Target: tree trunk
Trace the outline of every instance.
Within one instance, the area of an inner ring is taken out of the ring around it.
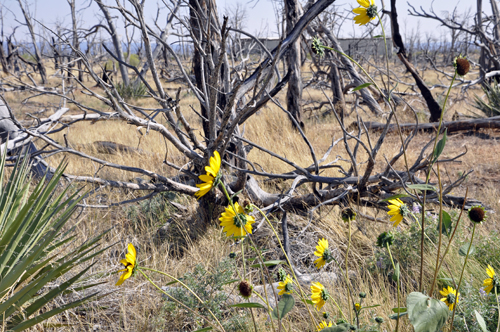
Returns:
[[[120,61],[124,63],[125,61],[123,54],[121,41],[119,40],[118,33],[114,24],[111,16],[107,8],[103,3],[102,0],[94,0],[98,5],[103,13],[108,24],[109,29],[114,47],[115,48],[116,56]],[[130,85],[130,81],[129,79],[127,67],[121,63],[118,64],[122,78],[123,84],[126,86]]]
[[[334,106],[339,114],[343,114],[346,108],[346,106],[343,92],[340,74],[337,66],[333,58],[330,67],[330,74],[331,86],[333,98],[332,97]],[[332,54],[332,57],[336,58],[337,57]]]
[[[426,102],[429,109],[431,115],[429,121],[434,122],[439,121],[441,116],[442,110],[438,103],[435,100],[431,92],[412,64],[408,61],[403,41],[399,31],[399,25],[397,19],[396,0],[391,0],[391,28],[394,46],[399,50],[397,54],[399,58],[413,77],[417,85],[420,90],[422,95]]]
[[[286,95],[287,105],[287,109],[295,119],[302,129],[304,129],[304,124],[302,120],[302,104],[301,106],[302,92],[301,65],[301,46],[300,48],[301,39],[300,37],[290,46],[286,60],[291,75],[288,84],[287,97]],[[288,34],[290,33],[299,19],[299,11],[300,9],[298,0],[285,0],[286,32]],[[295,128],[295,122],[292,122],[292,123]]]
[[[22,4],[21,0],[18,0],[18,2],[25,18],[26,24],[29,30],[32,39],[34,50],[34,56],[37,63],[36,62],[36,67],[41,77],[42,83],[44,86],[47,82],[46,70],[42,62],[42,58],[36,39],[32,23],[31,24],[31,19]]]

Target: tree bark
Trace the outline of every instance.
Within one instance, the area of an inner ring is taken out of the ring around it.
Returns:
[[[36,62],[36,67],[41,77],[42,83],[44,86],[47,82],[46,70],[42,62],[42,58],[40,50],[39,50],[34,31],[31,19],[22,4],[21,0],[18,0],[19,5],[22,11],[25,18],[26,24],[30,33],[32,39],[34,50],[34,56],[37,63]]]
[[[301,41],[301,37],[298,37],[292,44],[289,49],[287,57],[287,64],[291,75],[288,84],[287,97],[286,95],[287,105],[287,109],[295,119],[302,129],[304,129],[304,124],[302,120],[302,104],[301,106],[302,92],[301,63],[301,49],[300,45]],[[286,32],[288,35],[293,29],[293,28],[299,19],[299,11],[300,9],[298,0],[285,0]],[[292,121],[294,128],[296,123]]]
[[[438,103],[435,100],[431,92],[412,64],[408,61],[403,41],[401,35],[399,31],[399,26],[397,18],[396,0],[391,0],[391,28],[394,46],[399,50],[397,54],[399,58],[413,77],[429,109],[431,115],[429,121],[434,122],[439,121],[441,116],[442,110]]]
[[[103,3],[102,0],[94,0],[98,5],[103,13],[108,24],[109,30],[116,54],[116,57],[122,62],[118,64],[122,78],[123,84],[126,86],[130,85],[130,81],[129,79],[127,67],[125,65],[121,64],[126,62],[124,58],[121,41],[119,40],[118,33],[114,24],[111,16],[107,8]]]

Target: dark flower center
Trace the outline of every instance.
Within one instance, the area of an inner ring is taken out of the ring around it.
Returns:
[[[322,257],[326,262],[329,262],[332,258],[333,260],[333,256],[330,250],[331,249],[325,249]]]
[[[246,225],[247,221],[247,217],[245,214],[241,213],[238,213],[234,216],[233,221],[235,226],[239,228],[240,228]]]
[[[472,221],[476,223],[481,223],[484,219],[485,215],[485,211],[480,207],[474,207],[469,210],[469,216]]]
[[[377,13],[377,6],[375,5],[370,5],[366,10],[366,12],[367,16],[371,19],[376,17]]]
[[[449,293],[446,298],[447,302],[450,304],[451,304],[455,303],[456,299],[456,298],[455,294],[451,293]]]

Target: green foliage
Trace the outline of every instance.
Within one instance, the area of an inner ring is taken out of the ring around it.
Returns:
[[[431,298],[419,292],[411,292],[407,298],[407,305],[408,317],[416,332],[439,332],[446,322],[449,316],[450,310],[444,302]]]
[[[132,66],[137,67],[140,65],[140,60],[137,54],[133,53],[131,54],[129,59],[128,64]],[[124,58],[127,58],[128,54],[127,52],[124,52]]]
[[[33,187],[29,177],[29,166],[26,160],[17,163],[7,180],[5,172],[5,152],[0,162],[0,299],[0,316],[2,316],[4,328],[10,331],[20,331],[26,329],[68,309],[78,306],[94,297],[97,293],[91,294],[79,300],[66,302],[59,306],[52,303],[56,297],[66,294],[79,279],[90,269],[92,265],[78,271],[73,270],[100,254],[103,250],[94,252],[102,235],[95,237],[68,253],[61,255],[60,249],[75,238],[70,231],[64,232],[63,228],[74,212],[79,201],[78,193],[70,194],[67,188],[57,194],[59,182],[64,170],[64,166],[59,166],[50,181],[43,179]]]
[[[185,288],[179,287],[173,287],[166,290],[170,295],[195,311],[209,317],[210,315],[206,308],[211,310],[224,327],[226,331],[247,331],[247,326],[250,326],[248,321],[247,310],[242,311],[235,309],[231,309],[228,301],[229,297],[229,293],[225,288],[229,281],[233,281],[233,276],[236,272],[234,260],[226,258],[215,267],[213,271],[208,271],[201,265],[197,265],[192,272],[186,274],[180,279],[200,297],[206,303],[202,306],[199,301],[189,292]],[[200,328],[203,326],[197,326],[198,322],[197,318],[177,305],[172,301],[167,300],[165,303],[165,310],[172,315],[176,315],[185,314],[191,329]]]
[[[496,81],[491,85],[484,85],[483,90],[486,95],[488,102],[484,102],[481,98],[476,95],[475,98],[475,103],[474,107],[481,111],[485,116],[489,117],[496,116],[500,115],[500,87]]]
[[[131,83],[128,85],[126,85],[122,82],[117,83],[115,87],[118,93],[123,99],[128,100],[134,100],[146,96],[147,88],[143,83],[139,81],[139,82],[135,83]]]
[[[23,53],[21,56],[23,59],[27,61],[35,64],[37,63],[36,59],[32,54],[28,53]]]
[[[289,294],[283,294],[282,297],[279,302],[277,307],[273,309],[272,313],[272,317],[275,319],[282,318],[289,312],[292,310],[295,304],[295,301],[293,296]]]
[[[420,266],[420,252],[421,230],[418,223],[410,221],[409,227],[402,229],[398,227],[393,233],[394,237],[394,243],[391,247],[391,251],[395,260],[399,263],[401,269],[405,273],[401,276],[413,278],[417,277],[415,267]],[[368,267],[369,271],[373,273],[379,272],[388,273],[393,270],[389,255],[386,249],[376,247],[373,259],[369,262]],[[435,216],[427,215],[425,219],[426,230],[425,233],[426,235],[424,243],[425,249],[429,250],[433,247],[430,241],[437,243],[439,234],[438,231],[438,224],[439,220]],[[421,214],[417,214],[417,218],[421,218]]]
[[[176,194],[172,192],[163,192],[150,199],[142,201],[135,205],[126,208],[127,218],[135,224],[141,224],[147,226],[159,226],[165,223],[172,213],[172,207],[168,202],[176,199]]]
[[[496,330],[498,319],[498,313],[494,293],[486,294],[482,288],[478,290],[476,286],[469,282],[465,282],[462,287],[461,285],[459,303],[460,308],[456,313],[454,321],[454,331],[483,332],[476,315],[475,311],[477,311],[482,317],[484,319],[486,328],[491,332]]]
[[[488,235],[479,237],[477,241],[475,241],[476,244],[475,259],[485,266],[489,264],[495,267],[500,267],[500,234],[496,231],[491,231]]]

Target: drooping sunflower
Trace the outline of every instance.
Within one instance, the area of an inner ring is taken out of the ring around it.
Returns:
[[[358,15],[354,17],[355,23],[360,25],[364,25],[366,24],[377,16],[377,7],[374,2],[374,0],[357,0],[358,4],[362,7],[360,7],[353,9],[353,12]]]
[[[484,290],[488,295],[493,289],[493,287],[497,287],[497,292],[500,291],[499,287],[500,285],[500,279],[496,274],[493,268],[489,265],[487,266],[486,272],[489,277],[483,281]]]
[[[277,295],[290,294],[293,288],[293,282],[290,276],[288,274],[283,282],[279,282],[277,289],[281,290],[280,291]]]
[[[221,215],[220,222],[221,220],[220,226],[224,227],[223,231],[226,232],[227,237],[235,236],[239,237],[246,236],[246,234],[252,234],[252,224],[255,223],[255,218],[251,216],[246,214],[243,208],[235,201],[234,206],[236,210],[235,212],[232,206],[228,206],[225,210]]]
[[[388,215],[392,216],[389,220],[394,222],[393,227],[397,227],[404,217],[406,217],[410,211],[409,210],[406,204],[402,202],[398,197],[397,199],[395,199],[389,200],[390,205],[388,205],[389,211],[388,210]]]
[[[313,254],[317,256],[320,257],[313,262],[315,263],[317,268],[319,269],[324,266],[326,262],[330,261],[333,257],[331,252],[329,248],[328,240],[327,240],[323,238],[318,241],[318,245],[316,246],[316,250]]]
[[[318,325],[317,330],[320,331],[328,327],[332,327],[332,324],[331,320],[328,324],[326,321],[323,321]]]
[[[201,189],[194,194],[199,199],[211,190],[218,179],[220,169],[221,165],[221,159],[220,154],[216,151],[214,151],[214,156],[210,157],[209,162],[209,166],[205,166],[205,170],[207,173],[199,176],[199,178],[203,183],[195,185]]]
[[[311,293],[312,291],[311,298],[312,301],[315,305],[317,310],[320,311],[321,309],[325,304],[329,297],[329,295],[327,291],[322,284],[318,282],[315,282],[311,284]]]
[[[136,250],[134,246],[130,243],[129,245],[128,243],[128,251],[125,257],[125,258],[120,261],[125,267],[124,269],[117,271],[119,272],[123,272],[123,273],[120,277],[120,278],[116,284],[116,287],[120,285],[133,274],[134,270],[136,266]]]
[[[445,297],[441,299],[449,308],[452,312],[455,305],[455,304],[459,302],[460,293],[456,292],[458,291],[452,288],[453,287],[448,286],[447,288],[443,288],[443,289],[444,290],[440,291],[440,294]]]

